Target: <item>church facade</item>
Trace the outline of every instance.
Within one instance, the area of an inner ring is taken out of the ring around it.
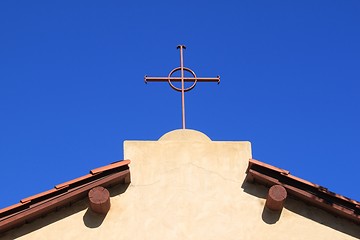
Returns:
[[[19,204],[0,210],[0,239],[184,239],[360,239],[360,231],[359,202],[333,193],[322,187],[293,176],[287,171],[253,159],[250,141],[213,141],[204,134],[198,131],[182,129],[169,132],[156,141],[124,141],[124,160],[106,166],[91,170],[89,174],[56,186],[48,191],[22,200]]]

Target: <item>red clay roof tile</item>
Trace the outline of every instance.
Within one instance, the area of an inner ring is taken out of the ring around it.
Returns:
[[[92,174],[89,174],[82,176],[72,180],[59,184],[55,186],[55,189],[62,189],[70,186],[70,184],[73,184],[84,180],[89,178],[93,176]]]
[[[115,162],[109,165],[97,168],[90,171],[91,174],[97,174],[102,172],[105,171],[109,170],[126,165],[130,164],[130,160],[125,160],[121,161]]]

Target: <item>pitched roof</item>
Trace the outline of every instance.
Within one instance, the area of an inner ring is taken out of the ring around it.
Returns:
[[[358,224],[360,224],[360,202],[351,199],[330,191],[326,188],[321,186],[291,175],[289,171],[272,166],[254,159],[250,159],[247,171],[247,181],[253,182],[254,181],[269,187],[276,185],[281,185],[286,189],[287,193],[295,198],[320,208],[332,214],[346,218],[353,221]]]
[[[91,170],[89,174],[83,176],[57,185],[52,189],[23,199],[17,204],[4,208],[0,210],[0,233],[22,225],[37,218],[68,204],[79,200],[85,197],[89,190],[98,186],[109,187],[121,183],[130,183],[130,172],[129,168],[130,160],[121,160],[108,165]]]

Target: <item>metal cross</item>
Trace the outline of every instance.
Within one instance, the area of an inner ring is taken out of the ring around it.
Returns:
[[[184,129],[186,128],[185,119],[185,92],[192,90],[195,86],[197,82],[215,82],[220,83],[220,76],[215,77],[217,78],[197,77],[194,71],[186,67],[184,67],[183,54],[183,49],[187,49],[184,45],[180,45],[176,47],[178,48],[176,49],[180,49],[180,67],[175,68],[169,73],[168,77],[150,77],[146,76],[144,77],[145,83],[150,82],[168,82],[172,89],[177,90],[175,91],[181,92],[182,106],[182,128]],[[182,72],[181,73],[181,77],[172,77],[173,74],[178,71]],[[179,88],[173,85],[173,82],[181,82],[181,88]],[[194,77],[185,77],[184,75],[184,71],[188,72]],[[185,86],[185,82],[194,82],[191,86],[186,88]]]

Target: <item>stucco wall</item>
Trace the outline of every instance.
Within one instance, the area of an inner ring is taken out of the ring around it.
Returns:
[[[348,221],[334,217],[324,212],[292,199],[288,199],[281,214],[275,214],[264,209],[264,205],[267,189],[260,185],[244,183],[245,173],[249,158],[251,158],[251,146],[249,142],[234,142],[212,141],[202,133],[191,130],[176,130],[165,135],[158,141],[125,141],[124,146],[124,158],[132,161],[130,165],[132,183],[128,186],[117,186],[111,190],[111,209],[105,217],[94,214],[88,209],[86,200],[49,215],[9,233],[4,239],[9,239],[22,235],[21,239],[164,239],[304,239],[355,239],[360,236],[360,227]]]

